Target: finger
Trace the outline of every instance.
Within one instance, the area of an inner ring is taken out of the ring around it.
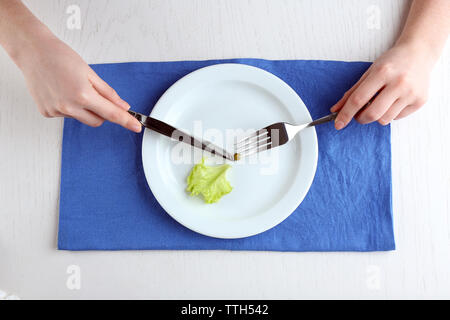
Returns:
[[[118,107],[110,101],[99,95],[95,95],[92,99],[92,106],[86,107],[88,109],[102,118],[109,121],[120,125],[125,128],[138,133],[142,130],[142,126],[138,120],[132,116],[126,111]]]
[[[375,73],[370,73],[367,77],[356,89],[348,98],[346,102],[338,114],[335,121],[335,126],[337,130],[344,128],[351,120],[360,109],[367,104],[372,97],[384,86],[384,79]]]
[[[397,99],[385,113],[378,121],[381,125],[386,125],[393,121],[394,120],[404,108],[408,106],[407,101],[403,99],[399,98],[401,99]]]
[[[355,119],[362,124],[367,124],[376,121],[382,117],[393,103],[397,100],[400,93],[398,89],[392,86],[388,86],[381,90],[376,97],[367,108],[361,111],[361,113],[356,116]]]
[[[361,77],[350,89],[346,91],[342,98],[329,110],[332,112],[336,112],[342,108],[350,95],[353,93],[360,84],[366,78],[368,74],[367,70]]]
[[[53,114],[54,117],[66,117],[64,114],[58,111],[54,111]]]
[[[98,127],[102,125],[104,121],[102,118],[90,111],[82,108],[79,108],[69,117],[74,118],[83,123],[89,126],[94,127]]]
[[[119,96],[115,90],[111,87],[92,70],[92,72],[89,76],[89,79],[92,85],[96,91],[106,99],[110,100],[110,101],[126,111],[130,109],[130,105]]]
[[[419,106],[413,105],[409,105],[400,112],[394,119],[397,120],[401,119],[408,116],[409,115],[413,113],[419,109]]]

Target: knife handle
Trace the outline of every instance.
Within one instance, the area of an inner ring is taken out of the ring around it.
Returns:
[[[201,149],[229,160],[234,160],[233,156],[222,149],[216,146],[211,143],[202,141],[162,121],[128,109],[128,113],[135,117],[143,126],[149,129],[166,136],[176,141],[183,142],[190,145]]]
[[[156,119],[137,112],[128,109],[128,113],[135,117],[143,126],[148,128],[161,134],[171,137],[173,136],[174,131],[178,130],[177,129],[170,125],[166,123]]]

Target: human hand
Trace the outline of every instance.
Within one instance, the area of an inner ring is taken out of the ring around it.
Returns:
[[[64,43],[55,37],[47,35],[30,42],[28,47],[23,48],[17,62],[25,77],[28,88],[36,103],[40,113],[46,117],[69,117],[74,118],[85,124],[94,127],[98,127],[106,120],[116,123],[135,132],[141,132],[141,124],[126,111],[131,107],[120,96],[90,68],[77,53]]]
[[[376,121],[383,125],[387,125],[393,120],[401,119],[416,111],[426,102],[431,70],[435,61],[424,49],[407,44],[398,44],[386,52],[372,64],[355,85],[345,93],[343,97],[331,108],[331,112],[340,111],[335,121],[335,127],[339,130],[347,126],[353,117],[361,124],[366,124]],[[367,108],[361,109],[378,93]]]

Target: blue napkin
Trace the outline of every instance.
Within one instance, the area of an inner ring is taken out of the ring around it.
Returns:
[[[362,126],[353,121],[344,131],[336,131],[331,122],[317,127],[319,150],[317,170],[312,186],[300,206],[281,224],[261,234],[241,239],[217,239],[198,234],[177,223],[163,210],[154,197],[146,182],[141,161],[142,134],[132,133],[114,124],[106,123],[100,128],[91,128],[72,119],[65,119],[62,154],[58,248],[64,250],[135,250],[153,249],[176,250],[217,250],[328,251],[378,251],[395,249],[392,220],[390,126],[384,127],[376,123]],[[256,59],[235,59],[229,60],[103,64],[93,65],[93,69],[108,83],[138,112],[148,114],[161,95],[179,78],[199,68],[214,64],[227,62],[248,64],[267,70],[287,82],[300,96],[314,119],[326,115],[331,107],[359,78],[371,64],[364,62],[315,61],[294,60],[288,61],[271,61]]]

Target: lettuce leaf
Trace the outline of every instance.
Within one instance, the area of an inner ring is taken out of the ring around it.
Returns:
[[[225,164],[218,166],[209,166],[205,165],[205,158],[202,158],[201,163],[195,165],[191,171],[187,179],[187,191],[191,193],[191,196],[203,195],[204,201],[207,203],[214,203],[219,201],[221,197],[231,192],[232,191],[232,187],[226,177],[226,171],[232,166]]]

